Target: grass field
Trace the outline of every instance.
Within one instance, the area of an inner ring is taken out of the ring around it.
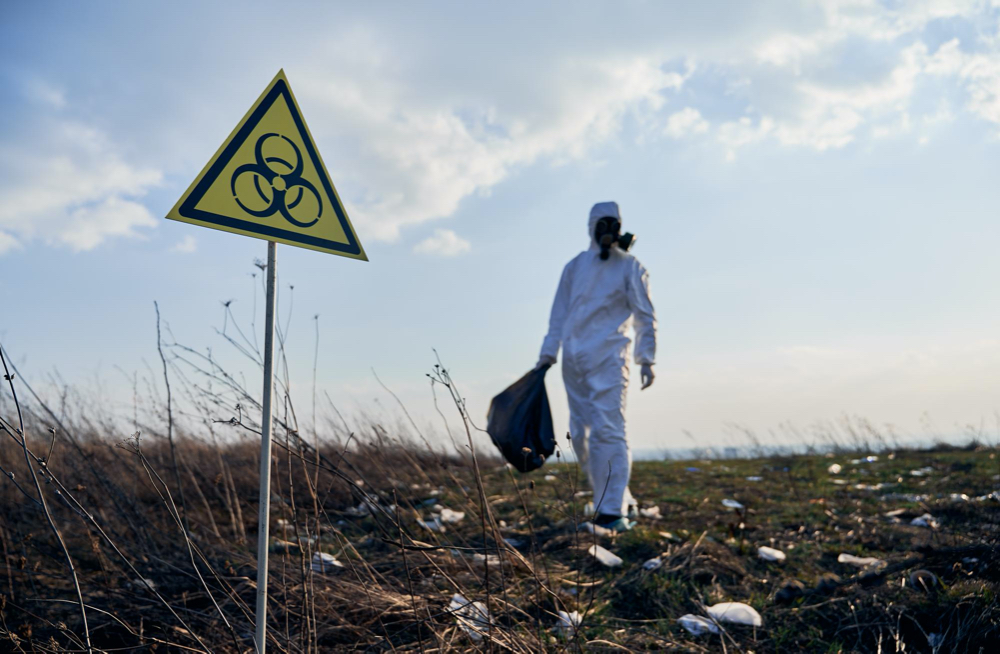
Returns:
[[[610,651],[645,650],[763,652],[995,652],[1000,638],[998,535],[1000,528],[1000,462],[993,447],[975,446],[928,451],[864,452],[770,458],[635,463],[632,488],[644,508],[659,507],[660,518],[641,517],[635,530],[612,539],[580,531],[589,498],[575,466],[556,459],[530,475],[515,474],[487,452],[479,454],[479,475],[467,453],[432,453],[373,424],[350,439],[315,450],[288,430],[277,439],[273,473],[270,645],[273,651]],[[107,650],[252,652],[257,481],[255,435],[242,418],[212,427],[245,436],[225,445],[179,434],[174,455],[160,435],[117,442],[100,437],[101,425],[59,422],[40,405],[27,414],[29,454],[77,575],[93,648]],[[7,478],[0,488],[0,527],[5,565],[0,583],[0,649],[8,651],[85,651],[83,614],[62,549],[39,506],[16,436],[8,431],[0,460]],[[691,635],[676,620],[722,601],[746,602],[763,616],[760,628],[721,622],[719,634]],[[598,543],[624,560],[618,568],[601,566],[587,551]],[[885,563],[864,569],[837,561],[841,553],[878,558]],[[788,555],[784,564],[759,559],[758,546],[774,547]],[[559,611],[581,615],[578,628],[559,629]],[[489,621],[454,600],[457,594],[488,611]],[[930,527],[909,524],[924,513],[933,516]],[[663,565],[646,571],[642,564],[658,556]],[[737,500],[744,510],[723,507],[723,499]],[[337,562],[316,561],[321,551]]]
[[[477,429],[453,380],[440,364],[429,375],[450,445],[432,447],[405,411],[390,422],[369,416],[346,419],[328,402],[332,419],[309,420],[316,428],[299,429],[285,369],[276,382],[280,400],[272,463],[269,649],[276,652],[384,651],[429,652],[459,651],[908,652],[1000,652],[1000,494],[1000,460],[983,433],[967,446],[908,450],[866,423],[843,438],[826,431],[816,444],[833,452],[769,457],[750,433],[757,458],[636,462],[630,487],[645,511],[634,530],[613,538],[582,529],[592,497],[574,463],[565,463],[566,440],[543,468],[523,476],[504,464]],[[260,408],[252,392],[210,355],[173,343],[162,358],[166,395],[148,378],[130,416],[115,415],[64,386],[45,396],[10,367],[0,407],[0,651],[37,652],[93,651],[254,652]],[[678,619],[705,615],[720,602],[743,602],[761,615],[760,627],[709,620],[706,634],[692,635]],[[622,560],[609,568],[590,553],[598,544]],[[761,545],[784,552],[781,563],[759,558]],[[879,559],[864,568],[841,560],[842,554]],[[244,339],[246,356],[256,361],[252,343]]]

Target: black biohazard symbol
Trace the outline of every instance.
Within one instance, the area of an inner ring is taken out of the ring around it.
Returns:
[[[323,202],[314,185],[302,177],[303,162],[299,148],[288,137],[275,133],[266,133],[258,139],[255,146],[255,162],[237,167],[231,178],[231,190],[235,201],[246,213],[259,218],[266,218],[277,212],[293,225],[304,228],[313,226],[322,216]],[[279,138],[291,146],[294,156],[294,162],[288,161],[285,157],[274,154],[264,157],[264,144],[271,138]],[[300,206],[308,192],[315,198],[315,213],[297,218],[290,213],[300,207],[299,215],[308,205]],[[239,186],[242,194],[252,193],[250,181],[259,199],[251,197],[244,204],[237,191],[238,178],[247,174],[253,175]],[[263,208],[253,209],[262,203],[266,203]]]

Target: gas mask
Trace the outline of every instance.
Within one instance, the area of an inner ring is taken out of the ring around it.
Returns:
[[[626,233],[620,236],[620,222],[614,217],[606,216],[597,221],[594,231],[594,238],[601,250],[600,255],[600,260],[607,260],[610,255],[610,249],[616,245],[623,251],[628,251],[633,245],[635,241],[635,236],[630,233]]]

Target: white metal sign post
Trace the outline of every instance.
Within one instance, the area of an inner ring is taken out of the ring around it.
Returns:
[[[265,329],[263,371],[264,378],[262,400],[261,445],[257,566],[256,628],[255,637],[258,653],[264,654],[266,647],[266,630],[268,570],[268,551],[270,492],[272,413],[272,399],[274,383],[273,367],[276,291],[276,243],[269,240],[266,275]]]
[[[259,654],[266,654],[266,641],[271,445],[273,424],[274,350],[276,279],[276,247],[278,242],[363,261],[367,258],[320,156],[283,71],[279,72],[169,213],[169,219],[268,240],[261,435],[261,455],[257,562],[258,566],[255,642]]]

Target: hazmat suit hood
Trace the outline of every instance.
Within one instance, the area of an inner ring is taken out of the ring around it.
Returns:
[[[622,221],[619,208],[616,202],[601,202],[594,205],[591,210],[588,222],[588,231],[591,249],[600,248],[595,239],[594,231],[597,223],[601,218],[608,217],[613,217],[618,220],[621,225]]]

